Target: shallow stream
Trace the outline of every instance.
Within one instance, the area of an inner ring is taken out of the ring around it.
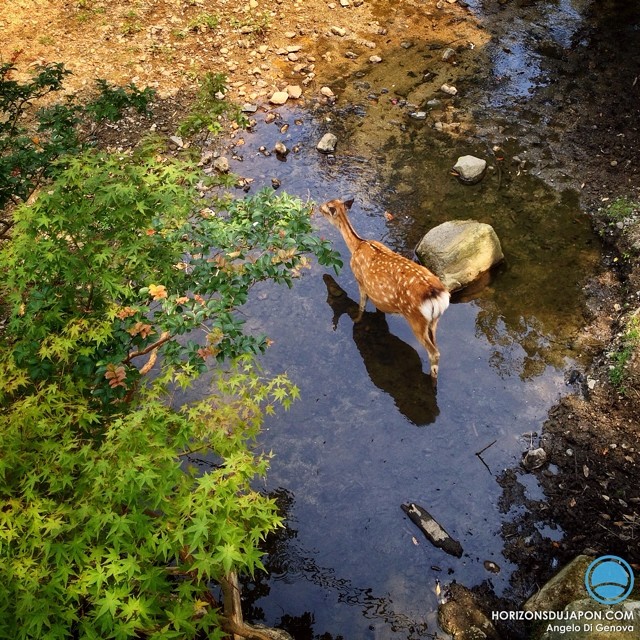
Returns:
[[[479,289],[455,299],[439,325],[440,375],[436,393],[428,373],[428,360],[402,317],[377,315],[371,305],[359,326],[351,321],[358,295],[344,242],[319,214],[314,219],[319,234],[331,239],[347,265],[338,276],[315,265],[290,290],[262,285],[244,310],[249,331],[266,334],[275,342],[262,359],[266,372],[285,372],[300,388],[301,398],[289,412],[267,419],[260,445],[275,454],[264,489],[278,495],[288,518],[288,530],[275,542],[269,561],[270,575],[246,587],[246,617],[274,626],[285,626],[297,638],[400,639],[434,637],[440,589],[454,579],[470,587],[486,582],[500,596],[508,592],[514,567],[503,557],[502,525],[515,515],[500,508],[502,491],[496,477],[508,467],[518,467],[523,452],[535,445],[547,412],[562,394],[580,392],[568,382],[584,360],[575,340],[584,322],[583,286],[599,261],[599,245],[573,191],[556,191],[512,160],[520,149],[504,141],[496,148],[487,134],[472,141],[437,131],[399,108],[393,86],[401,73],[422,72],[420,45],[386,53],[387,66],[364,67],[345,80],[336,105],[310,110],[279,108],[277,121],[266,124],[260,111],[253,133],[243,134],[231,170],[253,179],[252,192],[277,180],[283,190],[318,203],[349,194],[356,199],[350,218],[361,236],[379,239],[409,258],[424,232],[446,220],[471,218],[494,225],[507,259]],[[433,547],[401,511],[400,504],[410,501],[423,505],[462,546],[465,554],[458,560]],[[483,109],[499,109],[545,81],[524,53],[508,60],[525,68],[508,70],[520,80],[503,84],[499,99],[486,98]],[[463,185],[449,172],[458,156],[470,153],[486,159],[490,166],[484,181],[474,186]],[[570,26],[548,31],[547,38],[571,38],[570,27],[580,16],[572,2],[536,3],[539,16],[550,6]],[[336,131],[340,141],[334,158],[317,153],[315,145],[325,131]],[[292,150],[285,160],[259,152],[260,146],[270,150],[279,140]],[[522,472],[521,481],[531,499],[540,494],[535,478]],[[500,54],[486,81],[506,73]],[[544,538],[560,539],[562,530],[547,528],[539,532]],[[525,38],[510,50],[527,47]]]

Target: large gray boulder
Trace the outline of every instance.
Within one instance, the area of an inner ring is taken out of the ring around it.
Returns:
[[[456,291],[468,285],[493,266],[502,261],[504,257],[499,240],[494,230],[490,225],[472,220],[452,220],[444,223],[430,230],[423,238],[416,249],[417,256],[424,265],[439,276],[449,291]]]

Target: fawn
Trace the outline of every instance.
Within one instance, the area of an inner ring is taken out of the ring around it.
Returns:
[[[360,293],[359,312],[354,321],[358,322],[362,317],[367,299],[371,300],[378,310],[385,313],[396,313],[404,316],[416,337],[425,348],[429,356],[433,380],[437,379],[440,355],[436,343],[436,331],[438,320],[449,305],[450,295],[438,277],[426,268],[394,252],[382,243],[361,238],[354,230],[347,213],[353,203],[353,199],[347,200],[334,199],[322,205],[319,210],[341,233],[345,242],[351,253],[350,265],[358,284]]]

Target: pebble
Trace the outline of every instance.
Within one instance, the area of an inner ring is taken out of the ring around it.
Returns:
[[[335,95],[333,91],[328,87],[327,86],[323,86],[320,90],[321,95],[322,95],[328,98],[332,98],[336,96]]]
[[[343,37],[346,35],[347,31],[346,29],[338,26],[331,26],[330,29],[331,33],[338,36]]]
[[[286,146],[283,142],[279,141],[275,143],[273,151],[277,154],[281,156],[286,156],[289,152],[288,148]]]
[[[382,58],[380,56],[376,55],[372,55],[369,59],[369,62],[376,64],[382,62]]]
[[[302,88],[298,85],[290,85],[285,88],[285,91],[291,99],[299,99],[302,95]]]
[[[228,173],[230,169],[229,163],[227,157],[221,156],[214,160],[213,165],[215,170],[221,173]]]
[[[272,95],[269,101],[271,104],[278,105],[282,105],[286,103],[290,95],[285,91],[275,91]]]
[[[457,94],[457,88],[454,86],[446,84],[443,84],[440,89],[445,93],[452,96]]]
[[[330,133],[326,133],[321,139],[318,143],[316,148],[319,152],[328,154],[334,152],[337,144],[337,138],[334,134]]]
[[[412,112],[408,115],[414,119],[419,120],[425,120],[427,116],[427,112],[423,111],[415,111],[417,112]]]
[[[443,52],[442,56],[442,60],[444,61],[448,61],[455,57],[456,53],[455,49],[450,48],[446,48]]]
[[[547,455],[544,449],[540,448],[528,450],[524,456],[523,455],[522,463],[525,469],[531,471],[539,468],[545,464],[547,460]]]

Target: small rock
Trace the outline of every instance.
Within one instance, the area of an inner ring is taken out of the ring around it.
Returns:
[[[455,582],[449,585],[449,600],[438,607],[438,621],[443,630],[457,640],[499,640],[500,636],[485,612],[484,613],[480,607],[473,593],[463,586]]]
[[[443,84],[440,89],[445,93],[452,96],[456,95],[458,91],[456,87],[447,84]]]
[[[427,116],[427,112],[423,111],[415,111],[417,112],[412,112],[409,114],[411,118],[418,120],[425,120]]]
[[[338,36],[343,37],[346,35],[347,31],[345,28],[336,26],[331,26],[330,29],[331,33]]]
[[[350,6],[350,1],[348,0],[340,0],[340,5],[345,8]]]
[[[544,449],[538,448],[527,451],[524,455],[522,460],[522,464],[525,469],[529,471],[537,469],[541,467],[546,463],[547,459],[547,455]]]
[[[282,105],[286,103],[290,95],[285,91],[276,91],[269,100],[271,104],[278,105]]]
[[[299,56],[295,53],[288,53],[287,55],[287,59],[291,62],[296,62],[299,60]]]
[[[286,146],[283,142],[279,141],[274,145],[274,147],[273,151],[277,154],[281,156],[286,156],[289,152],[288,148]]]
[[[297,33],[294,31],[287,31],[289,32],[285,32],[284,36],[287,38],[292,39],[296,37]]]
[[[213,165],[214,169],[220,173],[229,173],[230,167],[227,157],[221,156],[214,160]]]
[[[453,169],[458,175],[459,180],[466,184],[474,184],[480,181],[483,177],[488,163],[484,160],[470,155],[465,156],[459,157]]]
[[[376,55],[372,55],[369,59],[369,62],[376,64],[382,62],[382,58],[380,56]]]
[[[334,134],[330,133],[326,133],[321,139],[318,143],[316,149],[322,153],[332,153],[335,151],[337,143],[337,138]]]
[[[320,90],[321,95],[322,95],[328,98],[332,98],[336,96],[335,95],[333,91],[328,87],[327,86],[323,86]]]
[[[254,113],[256,112],[258,108],[256,104],[250,103],[244,103],[241,108],[244,113]]]
[[[451,48],[446,48],[443,52],[442,56],[442,60],[444,61],[448,61],[454,58],[456,54],[455,50]]]
[[[177,147],[182,148],[184,147],[184,143],[182,138],[174,135],[175,136],[170,136],[170,141],[177,146]]]
[[[492,561],[486,560],[483,564],[486,570],[492,573],[496,574],[500,573],[501,570],[499,565]]]
[[[302,95],[302,88],[298,85],[290,85],[285,88],[285,91],[291,99],[299,99]]]

